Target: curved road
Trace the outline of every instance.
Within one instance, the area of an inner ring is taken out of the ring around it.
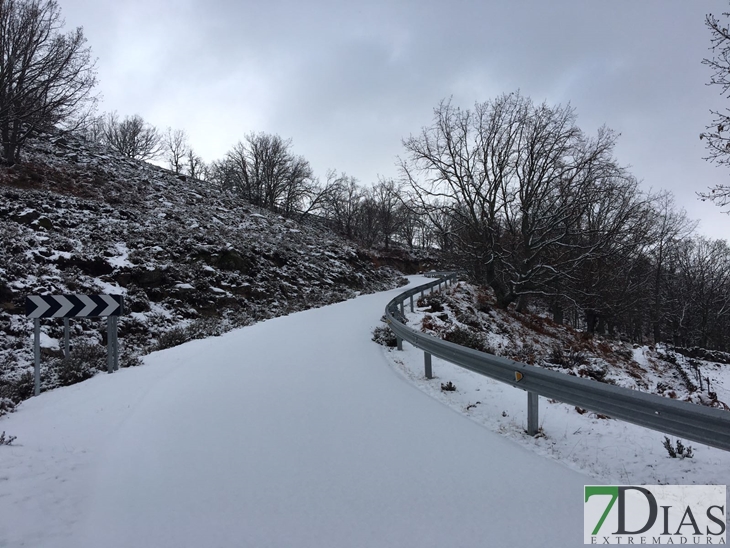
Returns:
[[[368,340],[386,305],[402,288],[267,321],[216,338],[193,342],[146,358],[146,366],[45,395],[1,423],[0,428],[21,436],[36,423],[56,415],[53,433],[62,439],[59,428],[73,428],[58,418],[70,399],[90,400],[88,415],[99,415],[99,423],[87,427],[103,432],[85,441],[69,431],[65,437],[90,456],[82,474],[68,476],[76,483],[73,500],[64,504],[75,512],[64,533],[29,545],[89,547],[377,547],[582,546],[582,486],[591,479],[538,456],[468,420],[414,388],[389,367],[380,347]],[[103,411],[107,392],[110,403],[116,411]]]

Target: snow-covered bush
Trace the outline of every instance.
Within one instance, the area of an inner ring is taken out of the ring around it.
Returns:
[[[493,350],[486,345],[483,338],[476,332],[459,326],[455,326],[448,331],[443,335],[444,340],[479,351],[493,353]]]
[[[68,386],[82,381],[92,377],[98,372],[106,369],[107,365],[107,352],[106,347],[98,344],[81,342],[73,345],[68,360],[60,360],[56,368],[56,372],[59,386]]]
[[[372,339],[375,342],[384,346],[391,347],[397,347],[397,338],[389,326],[379,326],[374,329]]]

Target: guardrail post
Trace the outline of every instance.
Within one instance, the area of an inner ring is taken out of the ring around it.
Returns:
[[[528,435],[533,436],[537,434],[539,429],[538,412],[538,403],[539,397],[538,393],[527,391],[528,399],[527,431]]]
[[[403,349],[403,341],[401,337],[396,336],[397,342],[397,350],[402,351]]]
[[[410,310],[412,314],[414,311],[414,304],[413,295],[411,295],[410,298]]]
[[[432,373],[432,357],[430,353],[426,352],[424,352],[425,377],[428,379],[432,379],[433,378]]]
[[[401,315],[404,315],[404,301],[402,301],[399,303],[399,307]]]
[[[34,393],[36,397],[40,394],[40,319],[35,317],[34,322],[34,360],[35,364],[34,377]]]

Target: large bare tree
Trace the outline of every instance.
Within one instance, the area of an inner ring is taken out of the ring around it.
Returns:
[[[574,110],[568,106],[537,105],[518,93],[510,93],[488,102],[476,104],[473,110],[462,110],[445,100],[435,109],[433,124],[403,142],[408,155],[400,163],[402,173],[420,199],[422,210],[469,268],[476,279],[491,286],[501,307],[517,301],[520,309],[524,308],[527,296],[556,294],[561,281],[569,280],[580,265],[605,251],[615,231],[604,226],[592,230],[584,221],[599,197],[611,189],[631,184],[631,177],[611,158],[616,136],[609,130],[601,128],[595,137],[588,137],[576,126]]]
[[[64,34],[62,30],[64,23],[58,3],[54,0],[0,0],[0,133],[4,163],[11,164],[18,162],[24,141],[35,131],[60,126],[73,130],[84,122],[97,99],[91,94],[96,82],[95,64],[81,27]]]

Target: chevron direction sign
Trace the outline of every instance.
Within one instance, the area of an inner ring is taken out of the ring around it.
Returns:
[[[123,315],[123,295],[73,295],[39,296],[26,296],[26,316],[30,318],[72,318],[118,316]]]

